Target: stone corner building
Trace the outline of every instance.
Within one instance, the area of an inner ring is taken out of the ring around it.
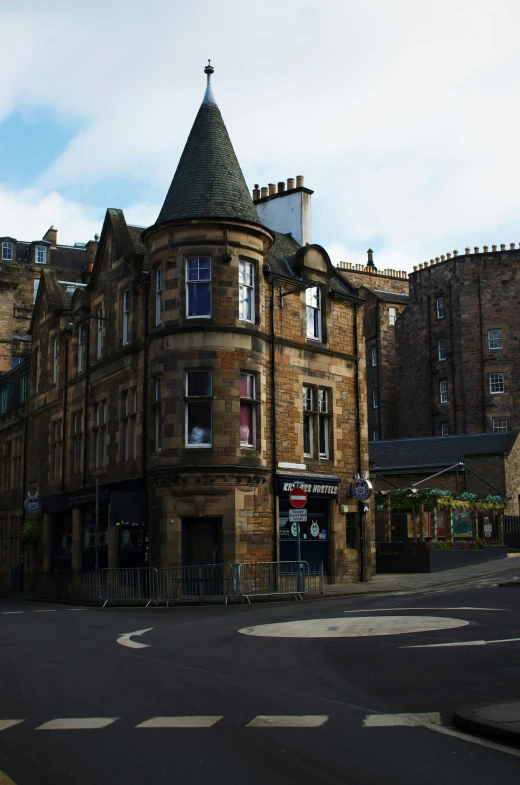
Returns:
[[[365,368],[363,353],[363,300],[336,271],[322,246],[302,243],[263,224],[245,182],[207,76],[208,87],[156,224],[146,229],[127,225],[122,211],[108,209],[88,286],[69,292],[51,269],[44,272],[31,324],[33,350],[30,369],[30,398],[22,401],[14,385],[7,412],[0,420],[3,461],[0,525],[2,570],[15,566],[20,554],[19,534],[25,519],[23,494],[37,491],[44,502],[38,537],[30,556],[32,570],[84,571],[95,566],[94,481],[100,482],[98,549],[99,567],[161,566],[296,558],[296,541],[288,521],[289,491],[296,483],[308,489],[308,524],[302,528],[302,559],[323,563],[331,581],[369,577],[373,561],[374,517],[350,498],[350,483],[356,473],[368,470]]]

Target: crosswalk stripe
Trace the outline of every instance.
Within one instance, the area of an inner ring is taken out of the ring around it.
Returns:
[[[363,727],[384,727],[407,726],[417,727],[426,724],[440,724],[441,720],[439,712],[433,712],[431,713],[409,713],[387,714],[379,714],[367,715],[363,722]]]
[[[9,720],[0,720],[0,731],[2,731],[9,728],[17,725],[24,722],[24,720],[22,719],[11,720],[13,719]]]
[[[258,715],[245,726],[248,727],[284,727],[288,728],[293,727],[319,727],[324,725],[329,719],[329,715]]]
[[[154,717],[135,726],[137,728],[210,728],[223,718],[220,714],[219,716],[184,716]]]
[[[52,720],[37,727],[36,730],[75,730],[98,729],[104,728],[112,724],[119,718],[115,717],[87,717],[85,718],[64,718]]]

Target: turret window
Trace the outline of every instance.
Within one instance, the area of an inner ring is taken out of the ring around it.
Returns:
[[[156,268],[155,275],[156,292],[155,311],[155,322],[156,326],[160,325],[162,321],[162,267],[160,266]]]
[[[239,319],[245,321],[254,322],[255,315],[254,312],[254,266],[252,262],[240,261],[239,266]]]
[[[186,291],[187,313],[188,318],[199,317],[211,317],[211,258],[198,258],[186,260]]]
[[[186,447],[205,448],[212,446],[212,372],[208,370],[187,371],[186,376]]]

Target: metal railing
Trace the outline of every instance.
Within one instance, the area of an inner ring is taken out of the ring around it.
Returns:
[[[309,585],[308,593],[313,595],[316,594],[324,594],[324,570],[323,561],[318,562],[307,562],[309,569],[308,581]]]
[[[100,598],[104,607],[108,604],[145,604],[147,608],[152,603],[157,604],[157,570],[153,568],[106,568],[99,570],[100,592]]]
[[[504,534],[520,533],[520,516],[504,516]]]
[[[32,591],[34,599],[45,599],[56,602],[83,602],[94,603],[100,601],[100,593],[99,574],[94,571],[82,572],[57,572],[38,573],[27,578],[32,584]]]
[[[166,603],[167,607],[172,603],[190,600],[224,600],[226,605],[229,599],[236,597],[235,569],[230,563],[210,564],[185,567],[172,567],[159,569],[157,577],[157,601]]]
[[[293,595],[297,599],[302,600],[302,594],[309,592],[309,567],[306,561],[286,561],[284,562],[260,562],[242,563],[237,566],[237,591],[240,598],[245,598],[250,604],[250,597],[257,596]]]

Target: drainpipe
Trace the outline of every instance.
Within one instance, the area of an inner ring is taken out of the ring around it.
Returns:
[[[69,360],[69,342],[66,338],[64,342],[65,352],[64,369],[63,392],[63,408],[62,431],[62,443],[61,466],[61,492],[65,491],[65,477],[66,457],[67,441],[66,437],[67,431],[67,384]]]
[[[147,457],[146,454],[148,438],[148,429],[147,408],[149,375],[148,370],[149,346],[149,287],[147,286],[143,291],[143,308],[144,330],[143,361],[143,377],[142,400],[142,474],[146,488]]]
[[[358,321],[358,314],[359,304],[354,304],[354,331],[356,364],[355,373],[356,399],[357,442],[357,452],[358,474],[362,474],[361,424],[360,397],[359,360]],[[360,582],[367,582],[366,550],[366,515],[364,511],[364,503],[359,501],[358,505],[360,544],[360,573],[359,578]]]
[[[89,451],[88,437],[89,433],[88,428],[89,402],[90,370],[90,324],[86,330],[86,345],[84,349],[85,372],[84,403],[83,441],[83,461],[82,486],[85,487],[87,483],[88,459],[88,449]]]
[[[276,484],[277,480],[277,455],[276,432],[276,370],[275,353],[276,349],[275,330],[275,283],[273,279],[271,282],[271,301],[270,305],[271,313],[271,385],[272,407],[272,482],[273,504],[274,538],[273,542],[274,552],[274,561],[278,561],[279,551],[279,534],[278,525]]]

